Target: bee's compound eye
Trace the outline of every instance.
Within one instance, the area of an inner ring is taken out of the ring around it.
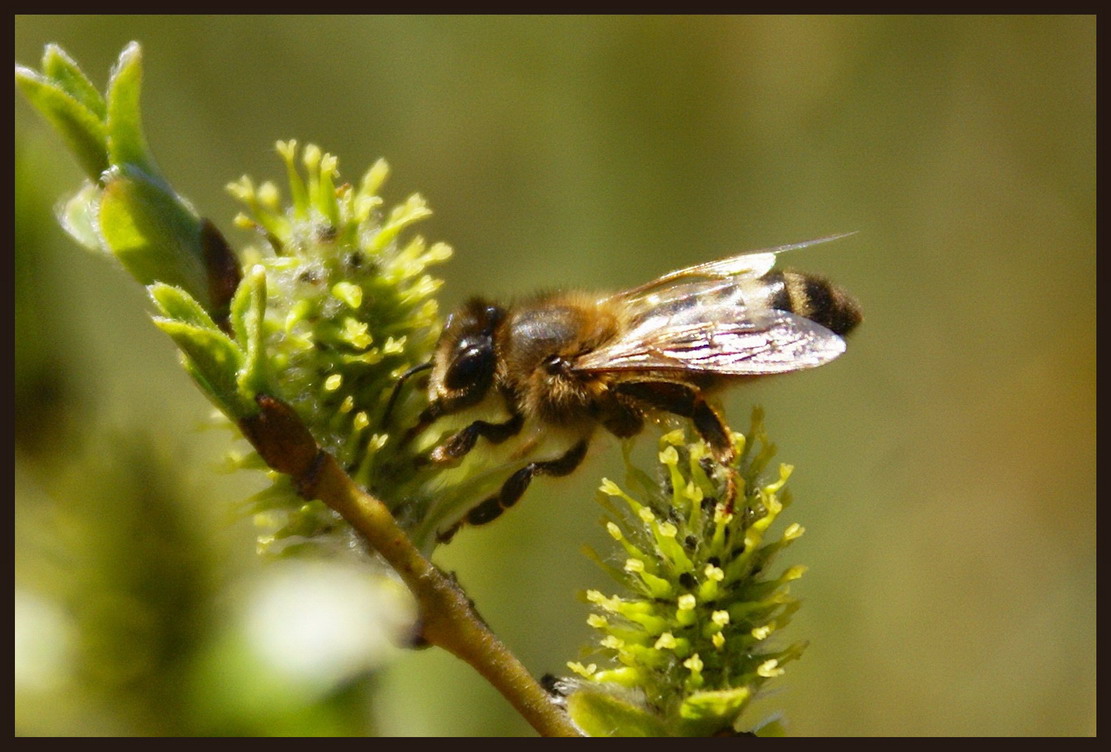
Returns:
[[[484,383],[492,377],[494,366],[493,348],[479,344],[466,347],[453,359],[445,375],[444,383],[447,388],[454,390],[463,389]]]

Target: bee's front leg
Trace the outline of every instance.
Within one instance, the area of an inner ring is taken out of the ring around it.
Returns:
[[[494,444],[498,444],[519,433],[523,424],[523,417],[520,413],[516,413],[507,421],[503,423],[495,423],[479,420],[472,423],[453,435],[442,444],[436,447],[430,454],[430,461],[438,463],[445,463],[461,458],[472,450],[478,438],[482,437]]]
[[[407,446],[415,437],[421,433],[445,413],[445,411],[440,401],[433,401],[422,411],[418,417],[416,424],[412,426],[402,435],[400,443],[402,447]]]
[[[439,543],[448,542],[463,524],[481,525],[491,521],[499,516],[518,501],[536,475],[565,476],[574,471],[581,463],[585,457],[589,441],[583,439],[578,442],[565,453],[556,459],[547,461],[531,462],[511,475],[504,483],[497,494],[488,498],[470,510],[462,520],[438,536]]]

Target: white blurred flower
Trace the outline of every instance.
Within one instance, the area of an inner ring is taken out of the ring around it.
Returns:
[[[68,677],[72,661],[74,644],[74,628],[63,610],[55,604],[29,591],[17,588],[15,592],[14,607],[15,662],[14,669],[16,691],[46,691],[58,688]]]
[[[365,562],[350,563],[318,561],[289,561],[274,565],[247,598],[243,618],[245,637],[260,663],[294,680],[326,688],[381,665],[404,643],[415,622],[416,612],[411,596],[401,583],[384,573],[368,568]]]

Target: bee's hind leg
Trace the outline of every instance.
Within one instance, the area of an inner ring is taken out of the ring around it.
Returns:
[[[614,389],[619,392],[649,405],[654,408],[691,419],[696,430],[709,447],[716,460],[723,465],[731,464],[734,454],[732,439],[722,418],[703,397],[700,388],[684,383],[669,381],[631,381],[619,383]]]
[[[615,389],[620,393],[641,401],[657,409],[690,419],[695,429],[708,446],[714,458],[726,471],[724,501],[728,512],[732,512],[737,486],[733,468],[734,450],[731,436],[723,419],[705,399],[700,389],[687,383],[668,381],[631,381],[618,384]]]
[[[516,503],[524,493],[535,475],[549,475],[557,477],[568,475],[578,467],[585,457],[588,444],[588,440],[582,439],[561,456],[553,460],[532,462],[514,473],[505,481],[497,494],[486,499],[469,511],[461,521],[437,537],[440,542],[447,542],[463,524],[480,525],[490,522]]]

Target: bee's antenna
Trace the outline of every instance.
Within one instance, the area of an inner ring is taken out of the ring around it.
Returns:
[[[410,377],[419,372],[433,367],[433,361],[424,363],[411,367],[400,376],[394,386],[382,417],[382,425],[386,425],[393,408],[400,394],[402,386]]]

